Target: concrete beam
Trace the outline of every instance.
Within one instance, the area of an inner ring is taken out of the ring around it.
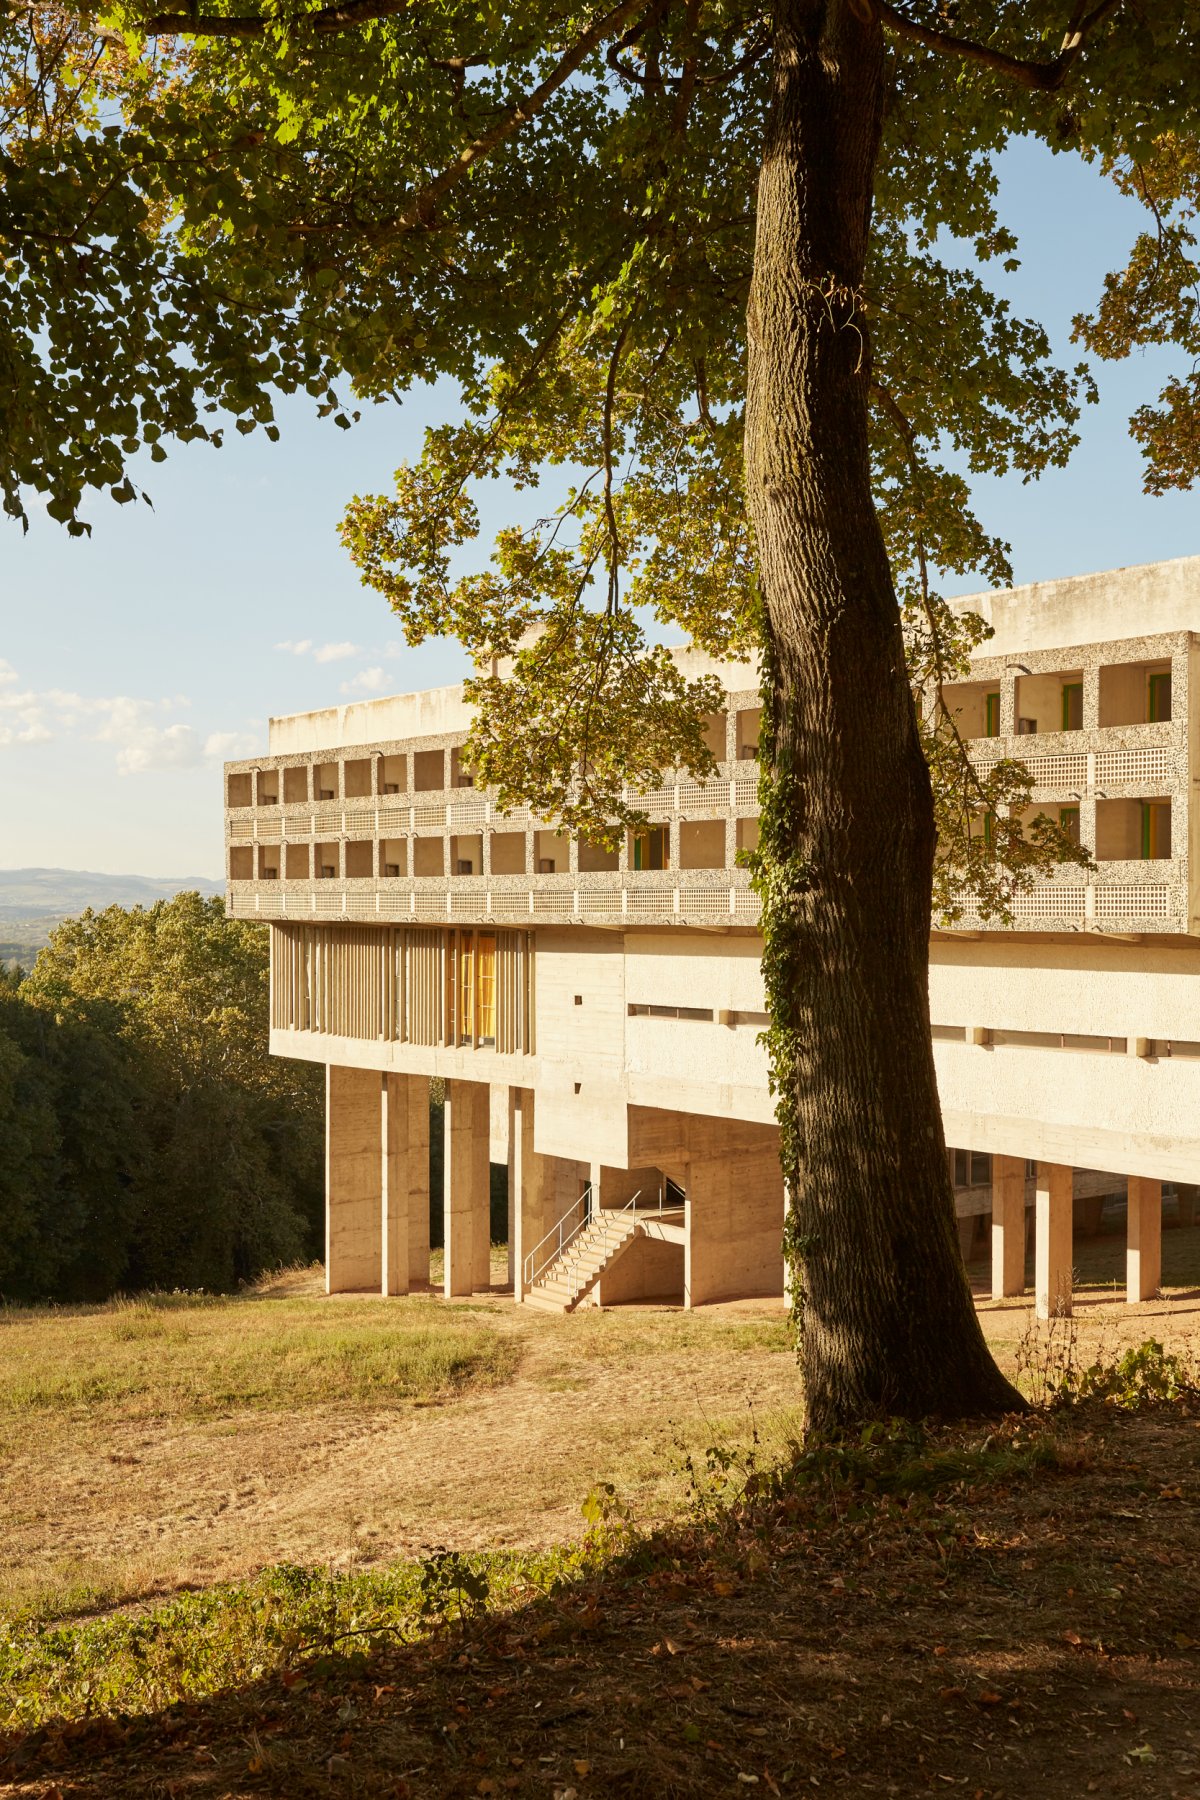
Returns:
[[[401,1295],[408,1293],[413,1283],[428,1283],[429,1267],[429,1103],[427,1077],[386,1074],[382,1078],[382,1294]]]
[[[1068,1166],[1038,1161],[1037,1168],[1035,1215],[1035,1297],[1037,1318],[1065,1317],[1071,1315],[1073,1286],[1072,1255],[1073,1192],[1072,1169]]]
[[[996,1299],[1023,1294],[1024,1288],[1026,1231],[1025,1214],[1025,1161],[1021,1158],[997,1155],[992,1158],[992,1297]]]
[[[1154,1297],[1161,1287],[1162,1183],[1156,1180],[1131,1175],[1128,1181],[1127,1217],[1127,1301],[1131,1304]]]
[[[490,1230],[489,1091],[487,1083],[453,1080],[446,1082],[444,1116],[444,1293],[447,1298],[467,1295],[490,1285]]]
[[[326,1292],[380,1291],[382,1280],[381,1076],[377,1071],[326,1065]]]

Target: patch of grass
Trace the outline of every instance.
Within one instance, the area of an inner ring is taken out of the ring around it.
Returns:
[[[793,1336],[787,1318],[778,1315],[702,1318],[683,1310],[646,1315],[615,1309],[607,1311],[581,1311],[571,1316],[574,1355],[583,1360],[633,1363],[675,1352],[685,1352],[702,1340],[706,1355],[739,1355],[762,1352],[794,1355]]]
[[[340,1572],[284,1564],[267,1569],[253,1579],[175,1595],[163,1604],[78,1623],[48,1626],[29,1614],[0,1625],[0,1730],[27,1730],[52,1717],[69,1722],[92,1714],[149,1712],[251,1683],[270,1671],[299,1670],[288,1686],[301,1686],[333,1656],[351,1659],[443,1627],[460,1627],[487,1612],[510,1610],[600,1569],[629,1535],[623,1526],[603,1520],[576,1545],[541,1552],[437,1553],[423,1562],[406,1562],[384,1570]]]
[[[164,1418],[204,1418],[246,1408],[280,1411],[336,1401],[385,1405],[428,1400],[507,1380],[516,1365],[517,1345],[478,1317],[468,1319],[429,1300],[410,1300],[405,1306],[365,1300],[337,1308],[319,1300],[283,1299],[265,1306],[260,1301],[214,1300],[206,1296],[165,1295],[95,1307],[29,1312],[8,1308],[0,1318],[0,1422],[14,1423],[40,1415],[117,1410],[130,1421]]]
[[[378,1653],[446,1629],[462,1632],[592,1582],[647,1578],[651,1587],[680,1579],[691,1564],[704,1569],[703,1584],[739,1582],[800,1531],[860,1534],[866,1526],[936,1528],[952,1542],[967,1526],[962,1509],[988,1488],[1028,1482],[1058,1466],[1058,1452],[1047,1432],[1016,1422],[981,1439],[958,1433],[929,1434],[903,1423],[756,1466],[756,1452],[710,1445],[701,1474],[691,1462],[692,1524],[644,1530],[631,1522],[613,1484],[601,1483],[581,1504],[588,1528],[575,1543],[542,1551],[461,1553],[445,1551],[383,1569],[342,1572],[280,1564],[249,1580],[178,1594],[162,1604],[74,1624],[46,1624],[29,1615],[0,1626],[0,1730],[29,1730],[51,1719],[68,1722],[96,1714],[149,1713],[240,1688],[282,1671],[291,1692],[335,1668],[343,1676]]]

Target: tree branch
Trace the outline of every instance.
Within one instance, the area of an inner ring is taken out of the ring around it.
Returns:
[[[196,37],[251,39],[263,36],[269,27],[283,27],[323,35],[341,32],[375,20],[392,17],[413,10],[414,0],[342,0],[342,4],[333,4],[312,10],[273,17],[266,15],[200,15],[198,9],[194,12],[163,12],[155,15],[143,26],[147,36],[186,35]]]
[[[437,203],[468,174],[471,168],[536,116],[543,106],[607,37],[620,30],[640,12],[648,11],[654,0],[621,0],[571,46],[543,82],[508,110],[488,130],[461,150],[457,158],[415,194],[402,214],[379,236],[383,244],[430,219]]]
[[[1032,91],[1055,91],[1064,84],[1092,32],[1117,11],[1123,0],[1101,0],[1088,11],[1082,0],[1078,0],[1067,26],[1058,55],[1051,62],[1041,63],[1011,56],[970,39],[963,38],[921,25],[887,0],[864,0],[877,17],[896,34],[942,54],[955,55],[1001,75]]]

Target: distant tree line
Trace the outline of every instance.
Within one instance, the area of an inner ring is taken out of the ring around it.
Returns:
[[[145,909],[114,906],[60,924],[28,975],[0,973],[0,1296],[13,1299],[89,1300],[149,1287],[227,1290],[271,1267],[320,1254],[323,1197],[323,1069],[268,1056],[268,953],[265,927],[225,919],[221,900],[186,892]]]

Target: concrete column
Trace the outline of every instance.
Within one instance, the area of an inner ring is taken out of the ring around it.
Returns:
[[[326,1077],[326,1293],[380,1290],[382,1279],[381,1077],[379,1072],[327,1064]]]
[[[774,1133],[764,1132],[764,1145],[704,1158],[693,1156],[685,1168],[686,1222],[684,1301],[689,1308],[716,1300],[780,1294],[784,1280],[781,1224],[784,1208],[783,1180]],[[713,1120],[714,1134],[723,1122]]]
[[[1009,1156],[992,1155],[992,1298],[1020,1295],[1024,1290],[1025,1254],[1025,1160]]]
[[[1130,1176],[1127,1185],[1127,1302],[1131,1304],[1151,1298],[1158,1293],[1161,1283],[1162,1184],[1160,1180]]]
[[[488,1084],[449,1079],[446,1083],[444,1117],[445,1140],[444,1163],[444,1291],[446,1298],[467,1295],[490,1284],[490,1109]]]
[[[386,1074],[382,1078],[382,1294],[401,1295],[408,1293],[413,1282],[427,1283],[429,1270],[429,1105],[427,1077]]]
[[[510,1137],[510,1204],[514,1299],[521,1300],[526,1292],[525,1259],[578,1199],[588,1179],[588,1166],[571,1160],[539,1153],[534,1149],[535,1099],[531,1089],[513,1090],[513,1122]]]
[[[507,1284],[513,1288],[514,1298],[519,1299],[519,1256],[517,1244],[519,1208],[518,1197],[517,1139],[519,1127],[518,1090],[509,1086],[507,1093],[508,1117],[507,1158],[508,1188],[507,1215]]]
[[[1073,1173],[1072,1168],[1038,1161],[1037,1167],[1035,1214],[1035,1288],[1037,1317],[1043,1319],[1059,1316],[1069,1316],[1072,1310],[1072,1255]]]

